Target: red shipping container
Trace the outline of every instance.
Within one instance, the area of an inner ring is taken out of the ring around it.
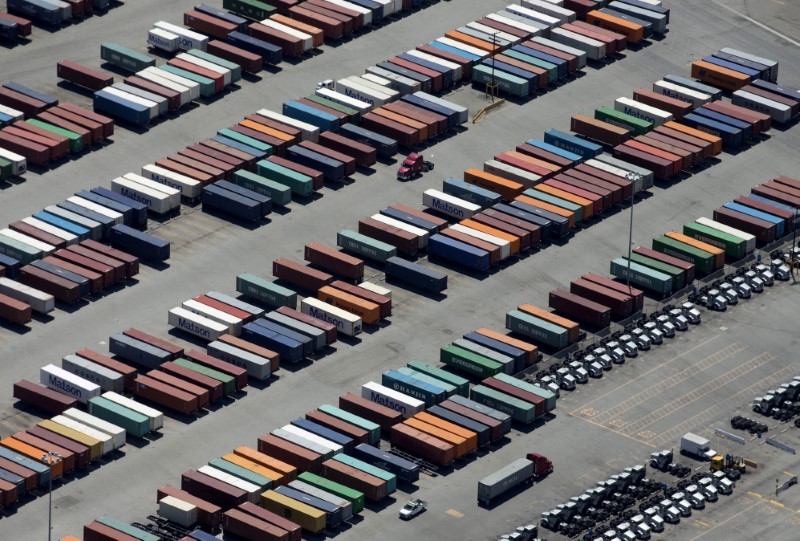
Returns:
[[[288,532],[275,526],[252,515],[237,509],[233,509],[226,511],[223,515],[223,529],[226,534],[232,534],[249,541],[289,541],[289,536]]]
[[[358,443],[369,443],[369,432],[362,428],[344,421],[326,413],[317,410],[313,410],[305,414],[306,419],[348,436],[355,440]]]
[[[351,18],[317,4],[306,1],[300,8],[311,12],[319,16],[328,18],[328,19],[339,22],[342,26],[343,34],[347,35],[352,33],[354,29],[355,21]]]
[[[403,420],[403,415],[399,412],[360,397],[351,393],[345,393],[339,397],[338,405],[341,409],[362,417],[381,426],[382,430],[387,431],[392,427]]]
[[[279,258],[273,261],[272,272],[274,276],[288,283],[290,283],[311,291],[316,291],[320,288],[331,283],[335,279],[332,275],[311,268],[286,258]]]
[[[218,40],[211,40],[207,45],[207,52],[237,64],[241,67],[243,71],[253,74],[259,73],[263,67],[263,59],[261,56]]]
[[[244,490],[228,484],[206,475],[195,470],[188,470],[181,475],[181,489],[195,496],[218,506],[224,510],[232,508],[246,501],[248,497],[248,493]]]
[[[335,288],[362,299],[378,305],[381,319],[391,316],[391,299],[382,295],[378,294],[366,289],[343,281],[337,280],[330,285]]]
[[[245,369],[215,358],[196,350],[190,350],[185,353],[185,357],[190,360],[232,376],[235,378],[235,386],[237,390],[241,389],[247,385],[247,373]]]
[[[148,377],[139,375],[135,380],[133,392],[135,396],[144,398],[162,406],[167,407],[183,414],[187,415],[199,409],[198,400],[196,396]]]
[[[67,102],[62,103],[56,108],[51,109],[52,113],[56,109],[61,109],[86,118],[92,121],[100,124],[103,128],[103,134],[105,138],[113,135],[114,129],[114,123],[113,119],[86,109],[77,106]]]
[[[614,290],[632,297],[634,301],[634,310],[639,311],[643,310],[644,292],[638,289],[603,276],[592,273],[588,273],[581,276],[581,278]]]
[[[288,168],[312,178],[313,188],[314,190],[318,190],[322,188],[324,184],[324,176],[322,172],[316,170],[291,161],[292,160],[274,156],[272,156],[268,158],[268,161]]]
[[[180,93],[174,90],[157,84],[137,76],[132,76],[125,79],[124,82],[129,85],[139,88],[146,91],[151,92],[166,98],[168,103],[169,110],[174,110],[180,108]]]
[[[32,31],[32,21],[24,18],[20,17],[7,13],[0,13],[0,18],[17,24],[18,25],[17,36],[24,37],[30,35]]]
[[[304,259],[312,264],[351,280],[362,280],[364,275],[364,262],[362,260],[316,242],[305,244],[304,251]]]
[[[59,157],[70,152],[70,140],[65,136],[53,132],[35,125],[23,121],[19,121],[12,124],[12,126],[50,140],[55,142]]]
[[[198,389],[188,391],[195,394],[204,393],[208,395],[205,399],[207,404],[208,401],[215,402],[219,400],[223,397],[223,383],[218,380],[169,361],[164,363],[159,366],[159,370],[184,381],[189,383]],[[166,382],[177,387],[181,387],[168,382]]]
[[[131,277],[139,273],[139,258],[118,249],[116,249],[93,240],[85,240],[79,244],[99,254],[124,263],[125,267],[125,273],[126,277]]]
[[[123,375],[124,389],[129,392],[133,390],[134,380],[137,373],[137,369],[129,365],[88,349],[81,349],[76,352],[76,355],[101,365],[107,368]]]
[[[39,118],[46,120],[45,115],[51,115],[56,118],[65,120],[90,132],[92,143],[104,139],[104,129],[102,124],[63,109],[59,107],[54,107],[39,115]]]
[[[288,26],[308,35],[312,36],[312,45],[315,49],[324,43],[325,34],[324,31],[316,26],[309,25],[292,18],[285,16],[288,12],[288,10],[282,11],[278,11],[284,15],[273,15],[269,18],[274,21]],[[292,4],[298,4],[297,0],[292,0]],[[272,5],[275,5],[274,0]]]
[[[356,468],[333,459],[329,459],[323,463],[324,472],[324,476],[333,481],[350,487],[363,493],[366,500],[375,502],[379,502],[383,500],[387,497],[387,482],[374,476],[368,474]]]
[[[227,38],[230,33],[238,29],[237,25],[194,10],[191,10],[184,13],[184,25],[199,32],[222,40]]]
[[[407,425],[401,423],[392,427],[390,439],[392,445],[405,450],[414,455],[441,466],[445,466],[451,464],[454,460],[454,446],[448,443],[433,437]]]
[[[209,175],[215,180],[219,180],[225,177],[225,170],[213,166],[180,153],[176,153],[168,156],[164,159],[186,167],[187,167],[204,175]]]
[[[397,141],[399,145],[406,147],[413,147],[420,143],[420,131],[404,124],[390,120],[374,113],[368,113],[363,115],[359,124],[362,127],[388,137]]]
[[[57,63],[57,77],[87,88],[91,90],[97,91],[113,84],[113,77],[68,60],[62,60]]]
[[[320,144],[339,152],[354,158],[358,164],[363,166],[368,167],[376,163],[377,159],[377,150],[367,145],[329,131],[325,131],[320,134],[319,139]]]
[[[63,148],[59,147],[58,143],[53,140],[33,133],[29,131],[12,126],[6,126],[0,133],[4,134],[8,136],[15,137],[32,145],[38,145],[47,149],[48,155],[48,160],[56,160],[64,155]]]
[[[21,380],[13,384],[13,396],[16,398],[52,415],[60,414],[68,409],[77,406],[78,400],[42,385],[25,380]]]
[[[178,345],[151,335],[134,328],[128,328],[122,333],[133,338],[149,344],[170,354],[170,359],[176,359],[182,357],[184,353],[184,349]]]
[[[62,302],[71,303],[77,302],[80,298],[80,286],[76,283],[70,281],[30,265],[26,265],[20,269],[19,281],[25,284],[50,294],[57,300]]]
[[[54,257],[88,269],[98,273],[103,277],[104,287],[108,287],[115,283],[114,274],[114,269],[108,266],[90,259],[86,257],[65,249],[55,251]]]
[[[246,161],[221,151],[215,150],[209,147],[206,147],[198,143],[193,144],[188,146],[185,150],[190,150],[210,157],[221,162],[229,164],[236,170],[242,169],[246,165]]]
[[[208,390],[164,371],[157,370],[153,370],[146,373],[146,376],[153,379],[186,392],[197,397],[198,408],[202,408],[206,406],[210,403],[209,394]]]
[[[46,110],[48,105],[42,101],[4,87],[0,87],[0,104],[10,107],[23,113],[26,119],[32,117]]]
[[[687,285],[694,281],[695,273],[695,265],[687,261],[644,247],[635,247],[633,252],[662,262],[680,269],[684,271],[685,281]]]
[[[66,474],[74,471],[76,464],[76,457],[74,453],[68,449],[57,445],[26,432],[17,432],[12,437],[16,440],[27,444],[41,450],[45,453],[49,452],[56,453],[61,456],[61,461],[63,465],[63,473]]]
[[[259,437],[257,443],[258,451],[264,453],[289,464],[301,471],[306,471],[317,474],[321,472],[323,456],[302,447],[277,437],[270,434],[266,434]]]
[[[546,400],[539,396],[497,379],[492,376],[481,381],[481,384],[533,405],[536,417],[546,414]]]
[[[364,26],[364,17],[362,13],[348,8],[347,7],[322,0],[307,0],[307,2],[338,14],[353,21],[353,30],[356,30]]]
[[[54,114],[49,111],[45,111],[37,116],[37,119],[53,125],[73,132],[81,136],[82,143],[86,146],[90,145],[93,142],[92,133],[89,129],[69,121]]]
[[[58,258],[50,256],[42,259],[43,262],[52,264],[63,269],[73,272],[89,280],[91,293],[95,293],[103,289],[104,285],[103,277],[101,274]]]
[[[23,325],[32,320],[32,311],[30,306],[22,302],[3,294],[0,294],[0,318],[19,325]]]
[[[11,460],[0,457],[0,467],[23,478],[25,482],[25,490],[30,491],[35,489],[37,485],[37,473],[34,471],[24,467]]]
[[[284,531],[288,532],[290,541],[301,541],[302,535],[302,528],[297,524],[289,520],[250,502],[244,502],[237,509],[276,526]]]
[[[282,48],[284,56],[293,57],[301,55],[304,52],[303,47],[303,40],[298,37],[268,26],[255,22],[248,25],[248,32],[250,36],[278,46]]]
[[[279,369],[279,354],[266,348],[247,341],[238,337],[233,336],[229,334],[220,336],[219,341],[226,343],[249,352],[253,354],[264,358],[270,360],[270,372],[273,373]]]
[[[328,16],[323,15],[295,5],[288,10],[288,14],[291,18],[312,26],[322,29],[324,33],[325,38],[335,40],[341,38],[344,34],[344,26],[341,21]]]
[[[392,226],[371,218],[365,218],[358,221],[358,232],[396,247],[399,253],[412,257],[417,255],[419,248],[419,239],[417,235],[408,231]]]
[[[170,485],[165,485],[157,490],[157,502],[167,496],[173,496],[198,508],[198,522],[214,530],[222,523],[222,509],[218,506],[210,502],[183,490],[174,487]]]

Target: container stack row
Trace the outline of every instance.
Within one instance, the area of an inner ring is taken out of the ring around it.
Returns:
[[[8,14],[0,14],[0,19],[19,26],[16,29],[16,36],[29,36],[31,32],[31,20],[36,21],[49,27],[58,27],[76,20],[80,20],[92,15],[95,11],[104,12],[112,6],[110,0],[67,0],[63,1],[57,0],[10,0],[6,2]],[[15,37],[14,33],[3,36],[10,40]],[[13,29],[13,26],[0,23],[0,28],[8,27]],[[14,14],[21,17],[17,17],[9,14]]]

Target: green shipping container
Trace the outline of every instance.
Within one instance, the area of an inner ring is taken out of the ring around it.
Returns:
[[[308,472],[304,472],[298,475],[298,479],[311,485],[336,495],[352,503],[354,514],[360,513],[364,507],[364,495],[363,493],[315,474]]]
[[[156,66],[156,59],[148,55],[140,53],[115,43],[108,42],[101,44],[101,58],[106,61],[117,66],[132,72],[137,72],[147,68]]]
[[[266,143],[257,140],[253,138],[234,131],[227,128],[217,130],[217,134],[237,141],[267,153],[267,157],[273,155],[273,147]]]
[[[397,255],[397,249],[391,245],[371,238],[367,236],[351,230],[345,229],[337,232],[337,245],[345,250],[382,263],[385,263],[388,259]]]
[[[436,379],[454,386],[456,390],[456,394],[467,397],[469,392],[469,380],[460,376],[451,373],[442,369],[421,361],[415,360],[406,364],[411,369],[430,376]]]
[[[267,3],[256,0],[223,0],[223,9],[229,10],[241,16],[249,18],[256,21],[260,21],[268,18],[277,11],[275,7]]]
[[[406,367],[400,367],[395,370],[398,372],[416,379],[428,384],[441,388],[445,391],[446,397],[449,397],[455,394],[457,390],[455,385],[449,383],[419,371]]]
[[[329,404],[323,404],[318,409],[320,411],[335,417],[341,420],[363,429],[369,431],[369,443],[373,445],[380,441],[380,426],[373,422]]]
[[[558,66],[549,62],[536,58],[514,50],[508,49],[501,54],[511,57],[540,68],[547,70],[548,76],[548,83],[552,83],[558,80]]]
[[[476,83],[480,85],[491,84],[493,81],[497,83],[500,90],[510,95],[517,97],[527,97],[530,93],[530,86],[528,81],[503,71],[498,68],[493,69],[492,67],[481,64],[477,64],[473,66],[472,75],[472,84]]]
[[[231,82],[240,81],[242,70],[240,65],[198,49],[190,49],[186,53],[199,58],[205,60],[231,71]]]
[[[262,160],[256,163],[256,173],[261,176],[289,187],[293,193],[302,196],[309,196],[313,191],[313,179],[306,175],[267,160]]]
[[[128,535],[142,541],[160,541],[160,537],[135,527],[122,521],[113,518],[108,516],[102,516],[96,519],[99,523],[103,524],[113,529]]]
[[[531,189],[527,189],[522,193],[527,196],[538,200],[544,202],[552,204],[574,213],[576,222],[583,220],[583,207],[580,205],[545,192],[533,188]]]
[[[714,259],[715,255],[666,236],[662,236],[653,239],[652,244],[652,248],[657,251],[695,264],[696,269],[700,272],[708,274],[715,270]]]
[[[672,278],[668,275],[652,269],[638,263],[630,262],[630,274],[628,269],[629,261],[623,258],[618,258],[610,262],[610,273],[614,276],[625,279],[630,276],[630,284],[641,286],[642,288],[662,294],[665,294],[673,290]]]
[[[34,118],[24,121],[28,123],[50,131],[68,138],[69,140],[70,152],[79,152],[84,146],[83,139],[81,135],[63,128],[53,125]]]
[[[536,342],[547,345],[560,350],[568,345],[568,330],[564,328],[544,320],[518,310],[512,310],[506,314],[506,318],[505,325],[507,329],[532,339]]]
[[[323,97],[311,94],[305,98],[305,99],[324,106],[333,109],[349,116],[349,122],[357,122],[360,117],[360,111]]]
[[[208,462],[209,465],[230,474],[243,480],[254,484],[258,486],[263,490],[267,490],[272,488],[272,480],[268,478],[241,466],[228,461],[222,458],[217,458]]]
[[[333,459],[337,461],[348,465],[384,481],[387,483],[387,495],[394,493],[396,490],[397,479],[396,475],[376,467],[363,461],[345,454],[343,453],[339,453],[333,456]]]
[[[23,266],[42,257],[42,252],[39,250],[31,246],[10,237],[0,234],[0,253],[7,255],[19,261]]]
[[[460,370],[479,377],[484,378],[498,374],[503,371],[503,365],[495,361],[486,358],[475,353],[453,345],[448,345],[440,348],[440,362],[448,365]]]
[[[160,69],[181,77],[183,77],[199,84],[200,86],[200,93],[201,97],[211,97],[216,93],[215,84],[213,80],[173,66],[168,64],[164,64],[158,67]]]
[[[673,278],[673,289],[677,290],[681,289],[686,285],[685,276],[685,271],[677,267],[634,252],[631,255],[631,261],[645,266],[668,275]]]
[[[248,273],[244,273],[237,276],[236,281],[236,291],[242,294],[275,307],[286,306],[290,308],[295,309],[297,305],[297,293],[287,288],[280,286],[260,277]]]
[[[174,363],[219,381],[223,383],[223,391],[226,395],[235,391],[236,385],[235,387],[236,381],[234,376],[206,367],[198,363],[190,361],[184,358],[180,358],[173,361]]]
[[[240,170],[233,173],[233,181],[238,185],[269,197],[274,205],[285,206],[291,202],[291,188],[285,185],[248,171]]]
[[[557,396],[552,392],[540,387],[506,374],[497,374],[494,379],[496,379],[514,386],[520,389],[536,395],[546,400],[546,411],[549,412],[555,410]]]
[[[738,260],[744,258],[747,253],[747,244],[744,239],[710,227],[695,222],[691,222],[684,225],[683,230],[683,234],[725,250],[726,256],[733,260]]]
[[[526,424],[533,422],[536,418],[535,409],[534,405],[506,394],[482,385],[477,385],[472,388],[471,392],[470,399],[483,405],[488,406],[511,416],[513,420]]]
[[[595,110],[594,118],[623,128],[631,130],[634,135],[643,135],[652,130],[654,126],[653,123],[621,112],[609,107],[600,107]]]
[[[124,407],[114,402],[102,397],[94,397],[89,399],[88,408],[90,414],[125,429],[128,434],[137,437],[142,437],[150,432],[150,421],[148,417],[142,414]]]
[[[0,179],[5,179],[13,177],[13,166],[11,162],[0,157]]]

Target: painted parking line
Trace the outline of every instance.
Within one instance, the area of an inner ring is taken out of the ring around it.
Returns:
[[[460,518],[464,517],[464,513],[462,513],[453,509],[448,509],[446,512],[447,514],[456,518]]]
[[[737,512],[721,522],[704,531],[690,540],[691,541],[695,541],[704,537],[718,528],[723,525],[734,519],[758,505],[762,503],[759,501],[755,501],[746,507]]]

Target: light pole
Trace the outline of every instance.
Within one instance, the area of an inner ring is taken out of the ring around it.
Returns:
[[[634,214],[634,201],[636,190],[636,183],[640,181],[642,177],[642,175],[631,171],[626,174],[626,179],[632,182],[632,187],[630,203],[630,210],[629,233],[628,243],[627,272],[627,285],[629,290],[629,294],[631,294],[631,263],[632,241],[633,220]]]
[[[51,541],[52,537],[52,467],[51,469],[48,484],[48,541]],[[63,457],[58,453],[49,451],[41,456],[41,462],[47,465],[51,466],[61,461]]]

